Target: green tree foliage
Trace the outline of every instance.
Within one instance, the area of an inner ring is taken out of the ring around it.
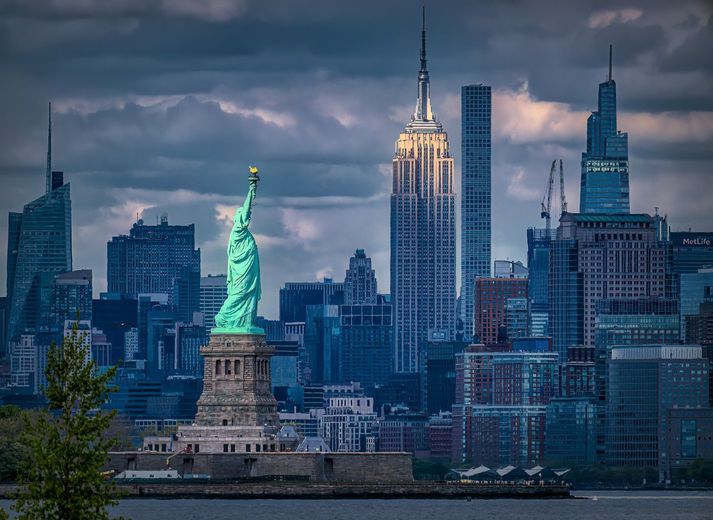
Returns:
[[[100,520],[110,518],[106,507],[116,504],[117,491],[113,483],[103,477],[102,468],[107,458],[107,453],[116,441],[103,437],[115,412],[103,412],[99,409],[106,401],[110,390],[109,383],[115,372],[114,368],[103,374],[98,373],[95,365],[90,359],[89,346],[84,333],[80,334],[76,322],[72,331],[60,346],[52,345],[47,360],[47,386],[45,393],[48,403],[48,410],[27,421],[26,430],[22,440],[29,450],[28,457],[21,465],[19,476],[20,489],[14,506],[20,520]]]
[[[24,430],[24,423],[21,409],[15,406],[7,405],[0,407],[0,482],[15,482],[19,466],[23,458],[27,456],[27,451],[24,445],[19,441]]]

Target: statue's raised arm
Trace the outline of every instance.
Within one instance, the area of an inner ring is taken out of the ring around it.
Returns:
[[[257,313],[257,306],[261,296],[260,273],[258,251],[254,238],[248,229],[251,217],[252,206],[256,193],[257,184],[259,180],[257,168],[250,167],[249,186],[246,198],[242,206],[236,211],[227,249],[227,297],[215,319],[216,327],[213,332],[229,333],[261,334],[265,332],[255,324]]]

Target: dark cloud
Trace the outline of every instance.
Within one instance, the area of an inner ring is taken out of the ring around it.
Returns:
[[[105,275],[105,243],[112,235],[127,232],[137,213],[150,222],[164,212],[173,223],[195,223],[205,273],[223,271],[225,222],[245,191],[245,166],[257,162],[264,171],[254,222],[264,266],[264,313],[275,316],[278,287],[287,280],[312,279],[328,274],[342,278],[349,254],[361,247],[373,256],[382,291],[388,291],[390,165],[395,138],[408,120],[416,98],[420,10],[410,2],[203,0],[36,1],[0,0],[0,182],[0,239],[6,243],[7,213],[42,193],[46,137],[46,99],[55,101],[55,164],[72,184],[76,267],[93,267],[99,291]],[[608,44],[613,43],[622,130],[630,131],[633,210],[648,211],[659,204],[677,227],[705,227],[713,215],[705,204],[688,204],[691,196],[711,200],[710,183],[704,181],[712,166],[711,11],[703,2],[636,1],[623,7],[619,1],[542,2],[515,0],[508,2],[428,2],[428,56],[434,107],[449,134],[457,169],[460,164],[460,85],[482,82],[494,86],[493,231],[495,256],[524,259],[526,227],[540,224],[539,202],[552,158],[564,158],[570,209],[578,206],[579,163],[588,112],[595,109],[597,85],[606,75]]]

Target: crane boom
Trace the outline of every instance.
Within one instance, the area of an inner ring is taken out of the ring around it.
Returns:
[[[560,217],[565,213],[567,213],[567,205],[565,192],[564,179],[563,166],[563,162],[560,158],[559,164],[560,182],[560,211],[561,209]]]
[[[551,199],[554,180],[555,171],[556,167],[556,160],[553,160],[549,175],[548,184],[544,195],[541,204],[541,218],[546,219],[546,227],[548,234],[551,226]]]

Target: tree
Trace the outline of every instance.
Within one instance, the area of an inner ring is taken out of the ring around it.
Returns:
[[[27,454],[26,448],[20,441],[24,427],[23,414],[19,407],[10,405],[0,406],[0,482],[14,482],[17,476],[17,472],[21,461]]]
[[[110,390],[109,383],[115,372],[115,367],[104,373],[98,373],[96,365],[91,361],[87,333],[80,333],[76,322],[70,334],[65,337],[60,346],[53,344],[48,353],[46,374],[47,382],[45,393],[48,403],[48,410],[27,421],[23,442],[28,448],[28,457],[21,463],[19,475],[20,490],[14,507],[20,520],[98,520],[110,518],[106,507],[117,503],[117,490],[112,482],[104,479],[101,471],[114,440],[102,437],[116,412],[104,412],[99,409],[106,401]]]

